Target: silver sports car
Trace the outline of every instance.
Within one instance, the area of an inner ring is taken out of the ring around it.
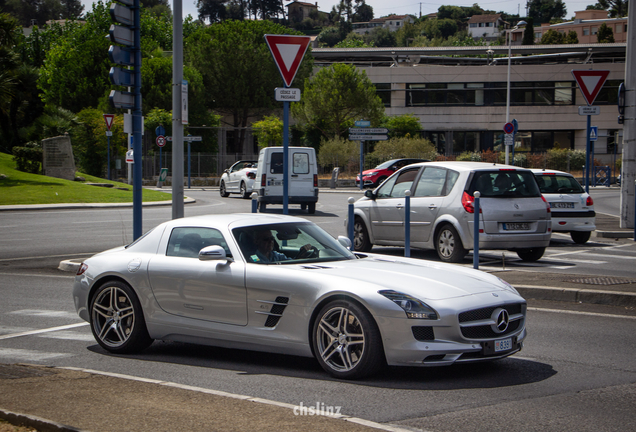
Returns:
[[[84,261],[77,274],[73,290],[74,302],[79,315],[90,323],[95,339],[105,349],[114,353],[129,353],[143,350],[157,339],[314,357],[327,372],[338,378],[357,378],[373,374],[385,365],[430,366],[499,359],[520,351],[525,337],[526,302],[511,285],[492,275],[454,265],[349,251],[350,241],[344,237],[335,239],[312,222],[297,217],[257,214],[229,214],[177,219],[159,225],[131,244],[100,253]]]

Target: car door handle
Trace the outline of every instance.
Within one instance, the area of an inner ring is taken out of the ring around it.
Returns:
[[[434,204],[431,204],[428,206],[430,210],[433,210],[437,208],[438,207]]]
[[[400,210],[404,208],[405,207],[401,204],[397,204],[396,207],[399,211]]]

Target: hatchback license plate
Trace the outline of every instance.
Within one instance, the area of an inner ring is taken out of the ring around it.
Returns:
[[[528,223],[503,223],[503,226],[504,230],[528,230],[531,228],[530,227]]]
[[[574,203],[568,203],[558,202],[554,202],[556,203],[551,203],[551,208],[574,208]]]
[[[497,352],[507,351],[511,349],[512,349],[512,338],[509,338],[501,340],[496,340],[495,343],[494,351]]]

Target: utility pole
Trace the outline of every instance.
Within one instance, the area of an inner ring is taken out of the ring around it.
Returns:
[[[173,138],[172,145],[172,218],[175,219],[184,217],[184,157],[183,136],[182,109],[181,105],[183,74],[183,32],[182,9],[182,0],[173,0],[173,70],[172,93],[172,134]]]
[[[621,228],[635,228],[635,218],[636,204],[635,199],[636,187],[635,183],[636,179],[636,76],[636,56],[634,52],[636,48],[636,34],[633,27],[636,23],[636,6],[631,1],[628,7],[628,17],[625,78],[625,105],[622,158],[621,191],[620,207],[621,213],[621,219],[620,224]]]

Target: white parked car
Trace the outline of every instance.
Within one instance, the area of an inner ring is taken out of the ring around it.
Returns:
[[[84,260],[76,276],[73,291],[74,303],[80,317],[89,322],[96,341],[107,351],[118,354],[140,352],[157,339],[316,358],[325,371],[340,379],[360,378],[376,372],[385,365],[436,366],[501,359],[521,351],[526,335],[526,302],[512,286],[493,275],[470,269],[422,260],[351,252],[349,240],[343,237],[336,240],[321,228],[308,220],[283,215],[251,214],[224,214],[175,219],[159,225],[131,244],[106,251]]]
[[[256,173],[258,164],[257,161],[239,161],[234,163],[231,167],[225,170],[221,177],[219,190],[222,197],[228,197],[232,193],[239,193],[243,198],[248,199],[252,192],[254,182],[256,178]]]
[[[569,232],[573,241],[578,244],[584,244],[589,240],[592,231],[596,230],[594,205],[592,197],[587,193],[576,179],[570,174],[562,171],[541,169],[532,169],[540,188],[541,192],[551,206],[552,222],[552,232]]]

